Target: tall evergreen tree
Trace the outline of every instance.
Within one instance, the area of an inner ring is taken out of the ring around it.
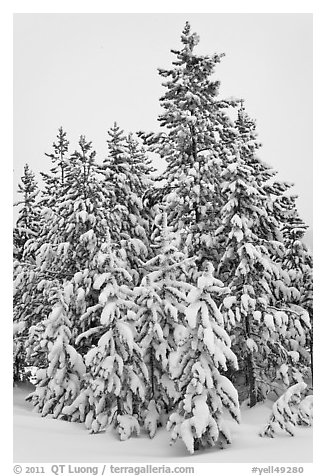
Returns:
[[[119,242],[124,251],[129,271],[133,277],[134,283],[138,285],[141,272],[141,262],[146,258],[148,251],[148,228],[147,217],[143,209],[142,196],[149,183],[149,176],[152,170],[145,155],[145,153],[135,139],[131,135],[126,136],[124,132],[115,122],[113,127],[108,132],[108,155],[104,160],[101,169],[104,176],[104,185],[110,193],[110,200],[107,205],[111,215],[114,219],[116,227],[109,226],[113,242]]]
[[[47,210],[45,221],[48,226],[44,228],[44,234],[38,242],[42,243],[38,250],[37,256],[40,267],[50,273],[54,273],[58,279],[65,280],[72,277],[76,272],[88,267],[92,257],[92,253],[105,239],[109,219],[106,210],[106,203],[109,198],[109,194],[102,185],[97,174],[98,169],[95,160],[95,153],[92,149],[92,143],[87,141],[83,135],[79,141],[80,150],[71,155],[69,162],[65,166],[65,180],[61,188],[60,196],[57,197],[55,205]]]
[[[164,78],[166,91],[160,102],[164,111],[158,118],[163,131],[157,134],[141,134],[149,148],[167,162],[167,168],[160,178],[164,183],[163,187],[153,194],[167,205],[168,220],[172,227],[183,232],[186,248],[191,255],[211,256],[214,252],[213,237],[216,227],[217,213],[221,203],[219,179],[221,161],[220,154],[221,144],[231,140],[235,133],[233,125],[226,113],[227,109],[236,105],[237,100],[217,100],[220,82],[211,79],[216,65],[224,55],[215,54],[211,56],[195,54],[195,48],[199,42],[199,36],[191,31],[188,21],[181,35],[182,49],[171,51],[175,56],[172,69],[160,69],[159,74]]]
[[[293,196],[288,199],[292,201],[291,213],[283,226],[283,233],[286,250],[283,262],[286,269],[288,269],[291,285],[298,289],[299,293],[293,303],[295,307],[298,305],[306,310],[309,315],[311,326],[306,344],[309,349],[310,355],[310,362],[311,374],[313,374],[313,260],[311,254],[303,240],[308,227],[299,216],[295,201],[295,197]]]
[[[102,186],[97,173],[97,166],[94,159],[95,155],[91,143],[87,141],[82,135],[79,142],[80,150],[75,152],[65,164],[64,171],[64,183],[60,185],[60,192],[53,201],[49,199],[43,209],[41,234],[30,245],[36,257],[35,263],[32,270],[22,271],[17,283],[17,296],[25,297],[26,301],[22,300],[16,310],[18,322],[25,322],[30,335],[27,341],[27,352],[32,361],[38,362],[42,354],[39,344],[42,335],[43,323],[52,308],[47,299],[47,291],[55,280],[62,284],[75,279],[72,284],[76,293],[70,306],[76,305],[74,310],[71,314],[72,336],[73,340],[89,323],[80,321],[80,316],[84,311],[85,306],[90,306],[96,299],[90,285],[91,279],[89,274],[96,272],[96,266],[93,262],[96,254],[105,240],[110,218],[106,209],[106,204],[108,200],[108,191]]]
[[[51,222],[53,212],[57,204],[58,198],[62,198],[63,194],[64,194],[63,187],[66,181],[66,174],[65,172],[68,165],[68,150],[69,142],[66,137],[66,134],[61,127],[58,132],[57,141],[52,143],[53,153],[46,153],[45,155],[50,158],[53,164],[49,172],[40,172],[43,182],[43,186],[40,191],[39,208],[40,209],[38,227],[38,233],[28,244],[28,252],[34,256],[37,252],[42,244],[46,242],[46,238],[49,230],[49,222]]]
[[[57,202],[57,198],[62,194],[61,187],[64,177],[65,161],[69,143],[66,139],[66,134],[60,127],[58,137],[58,142],[53,144],[54,154],[47,154],[52,160],[55,165],[48,174],[41,172],[46,187],[38,194],[39,202],[35,202],[36,189],[34,175],[29,189],[33,189],[29,200],[31,212],[25,215],[33,218],[35,226],[24,246],[24,259],[14,265],[14,313],[15,347],[25,353],[25,365],[40,364],[45,360],[35,350],[38,346],[38,341],[44,329],[42,322],[49,314],[51,310],[51,304],[47,302],[48,289],[54,276],[52,273],[42,272],[36,262],[39,249],[46,239],[52,224],[49,218]]]
[[[25,346],[28,330],[28,324],[20,319],[21,313],[25,311],[25,307],[32,301],[34,293],[29,289],[24,289],[23,283],[25,277],[29,283],[33,278],[32,270],[35,256],[34,253],[29,251],[29,242],[34,240],[38,235],[40,227],[40,209],[37,199],[39,189],[35,177],[27,163],[24,168],[24,174],[18,187],[18,193],[23,197],[13,205],[21,206],[13,233],[14,259],[13,269],[14,287],[14,299],[13,303],[14,309],[13,315],[14,325],[14,340],[13,345],[14,357],[13,376],[15,382],[25,378],[26,355]]]
[[[287,271],[282,263],[285,250],[280,229],[280,223],[275,216],[269,213],[272,207],[269,189],[265,186],[270,176],[269,170],[254,156],[255,152],[248,150],[248,140],[240,133],[237,140],[230,147],[229,162],[225,164],[222,174],[222,189],[227,200],[221,211],[222,224],[218,231],[221,237],[220,244],[224,250],[220,260],[218,271],[219,275],[231,289],[232,293],[236,298],[229,311],[233,319],[235,337],[232,345],[241,365],[238,377],[244,376],[245,393],[241,398],[249,397],[250,406],[254,405],[258,400],[263,399],[271,388],[271,383],[278,376],[288,383],[288,366],[283,362],[290,362],[294,367],[298,367],[297,356],[292,360],[294,350],[291,345],[291,338],[299,339],[298,345],[304,346],[305,336],[309,328],[309,320],[303,309],[294,314],[290,305],[298,294],[298,290],[292,286]]]

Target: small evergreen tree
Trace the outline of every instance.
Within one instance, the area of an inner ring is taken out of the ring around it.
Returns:
[[[39,352],[39,343],[44,330],[43,321],[51,313],[52,304],[49,298],[49,292],[52,286],[52,277],[44,275],[40,278],[37,267],[34,263],[26,262],[21,263],[16,262],[14,268],[14,287],[13,292],[14,296],[13,320],[14,342],[14,380],[20,380],[19,375],[25,380],[24,367],[29,366],[43,366],[45,361],[44,351]]]
[[[147,369],[143,362],[141,350],[135,341],[133,320],[135,316],[135,305],[132,299],[128,285],[131,281],[131,277],[125,269],[120,265],[119,261],[110,248],[110,244],[106,244],[106,257],[102,260],[106,271],[96,274],[92,280],[93,288],[100,291],[97,308],[95,312],[100,313],[100,325],[95,329],[91,330],[98,338],[96,345],[89,350],[85,357],[87,369],[87,374],[82,392],[72,404],[64,409],[64,414],[74,420],[85,421],[86,427],[93,433],[104,430],[112,423],[117,429],[122,440],[129,438],[134,431],[138,434],[142,417],[140,410],[145,398],[145,385],[147,381]],[[85,338],[89,334],[89,329],[79,336],[78,340]]]
[[[277,430],[285,430],[290,436],[294,436],[294,428],[298,422],[298,414],[301,397],[301,393],[305,390],[306,386],[305,382],[299,382],[288,389],[273,405],[272,414],[265,428],[260,432],[260,436],[274,437]]]
[[[155,435],[157,426],[161,425],[165,416],[170,413],[178,396],[175,384],[171,379],[169,371],[169,357],[176,348],[176,342],[185,331],[185,327],[181,323],[181,315],[185,311],[186,299],[186,291],[190,288],[184,280],[190,266],[189,262],[176,246],[176,238],[167,224],[167,217],[165,212],[156,216],[156,227],[152,238],[154,242],[155,256],[145,263],[144,268],[147,273],[143,279],[140,287],[134,289],[137,296],[136,302],[138,307],[137,320],[139,332],[138,341],[143,353],[143,358],[149,373],[149,382],[147,398],[145,425],[151,438]]]
[[[181,438],[191,453],[205,446],[215,446],[219,440],[221,445],[231,442],[230,434],[222,419],[223,408],[227,409],[235,420],[239,423],[240,413],[237,392],[227,377],[222,374],[227,370],[228,362],[237,369],[237,359],[231,348],[231,340],[224,327],[224,319],[216,304],[217,298],[221,303],[221,297],[230,290],[224,288],[222,283],[213,276],[213,265],[207,261],[204,271],[197,281],[197,287],[189,294],[188,298],[190,303],[186,310],[185,321],[190,331],[189,336],[173,357],[174,368],[173,377],[178,383],[180,397],[178,405],[175,411],[170,417],[167,428],[171,433],[171,437],[173,442]]]
[[[43,323],[44,327],[44,331],[41,337],[40,344],[46,356],[47,363],[45,367],[38,370],[37,375],[38,381],[35,389],[26,399],[31,401],[38,412],[45,416],[51,413],[54,418],[58,418],[61,414],[63,407],[73,401],[79,393],[81,380],[84,376],[85,372],[85,367],[81,355],[77,353],[75,349],[71,344],[71,323],[68,316],[69,300],[70,296],[67,287],[60,291],[60,286],[57,281],[51,290],[51,294],[50,299],[56,301],[48,318]]]

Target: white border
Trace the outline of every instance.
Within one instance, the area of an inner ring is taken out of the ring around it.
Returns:
[[[12,122],[12,17],[13,13],[178,13],[182,12],[195,13],[314,13],[314,212],[315,310],[315,359],[317,388],[315,398],[314,461],[313,465],[305,465],[305,475],[320,474],[324,457],[323,417],[324,413],[324,380],[323,363],[324,357],[323,346],[326,335],[324,324],[326,318],[324,310],[324,289],[325,261],[324,242],[326,235],[324,231],[326,197],[325,188],[325,155],[326,114],[325,93],[326,83],[324,62],[326,41],[325,36],[326,22],[323,1],[302,1],[276,0],[272,2],[263,1],[185,1],[167,0],[163,3],[126,0],[122,2],[114,2],[94,0],[90,1],[81,0],[33,1],[21,1],[6,2],[1,8],[0,20],[1,75],[0,73],[1,115],[2,158],[1,165],[1,250],[1,320],[7,324],[3,327],[1,351],[2,373],[1,409],[9,421],[2,421],[2,433],[6,441],[3,453],[6,457],[4,474],[12,474],[12,432],[11,413],[6,410],[12,408],[11,379],[11,344],[10,339],[12,311],[10,277],[11,273],[12,181],[12,144],[13,139]],[[250,464],[223,464],[217,466],[222,474],[250,474]],[[216,474],[216,464],[196,464],[196,474]]]

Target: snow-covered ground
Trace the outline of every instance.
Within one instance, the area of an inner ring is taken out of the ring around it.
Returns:
[[[169,434],[162,428],[152,441],[145,435],[121,442],[114,433],[109,432],[93,435],[89,434],[83,424],[66,422],[49,418],[43,418],[38,414],[33,412],[31,404],[24,400],[26,395],[31,391],[32,387],[14,387],[14,462],[55,462],[62,463],[76,461],[80,462],[145,463],[157,462],[174,463],[262,463],[266,462],[291,463],[307,463],[312,462],[312,428],[296,428],[296,436],[279,435],[274,439],[258,437],[258,432],[267,420],[270,413],[272,402],[267,402],[252,409],[242,408],[242,422],[240,426],[230,421],[233,435],[233,444],[224,450],[210,449],[189,455],[183,443],[179,441],[173,446],[169,446]]]

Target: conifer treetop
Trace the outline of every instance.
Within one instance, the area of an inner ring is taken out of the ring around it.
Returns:
[[[21,183],[18,184],[18,193],[23,195],[23,199],[18,201],[13,205],[17,206],[22,204],[26,207],[31,207],[35,200],[38,193],[38,186],[36,181],[34,172],[30,168],[27,162],[24,166],[24,172],[21,178]]]
[[[64,132],[62,125],[59,129],[57,136],[56,136],[58,140],[57,142],[53,142],[52,146],[55,152],[51,154],[45,153],[45,155],[51,158],[54,163],[59,162],[57,161],[62,161],[65,155],[68,151],[69,142],[66,137],[68,133]]]

